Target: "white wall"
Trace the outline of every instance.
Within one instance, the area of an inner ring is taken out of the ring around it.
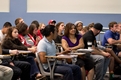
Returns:
[[[9,12],[9,0],[0,0],[0,12]]]
[[[121,12],[121,0],[27,0],[27,12],[37,12],[35,13],[40,12],[59,13],[106,13],[111,14],[109,13],[114,14],[120,14]]]

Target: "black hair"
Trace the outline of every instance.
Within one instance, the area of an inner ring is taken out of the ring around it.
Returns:
[[[48,37],[52,31],[53,34],[55,30],[55,26],[53,25],[47,25],[43,30],[42,32],[43,36]]]
[[[35,24],[38,30],[39,25],[39,22],[36,20],[35,20],[31,22],[31,24]]]
[[[3,26],[3,27],[7,28],[8,27],[12,27],[12,24],[9,22],[5,22]]]

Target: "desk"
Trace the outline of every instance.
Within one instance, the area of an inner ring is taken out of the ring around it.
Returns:
[[[18,53],[28,54],[29,53],[33,53],[31,51],[19,50],[18,49]]]
[[[45,56],[47,59],[48,65],[50,72],[50,79],[53,80],[54,80],[54,71],[55,65],[57,61],[57,59],[68,59],[73,58],[78,56],[76,55],[66,55],[60,54],[62,55],[54,56]],[[50,61],[51,62],[52,62],[53,60],[53,65],[51,69]]]

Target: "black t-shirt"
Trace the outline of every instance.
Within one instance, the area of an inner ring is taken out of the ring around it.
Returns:
[[[61,43],[61,40],[63,36],[61,36],[57,35],[56,39],[54,39],[55,43]]]
[[[96,38],[92,31],[91,30],[89,31],[83,35],[83,38],[85,47],[83,48],[88,48],[87,42],[92,42],[92,46],[93,44],[96,48],[97,47]]]

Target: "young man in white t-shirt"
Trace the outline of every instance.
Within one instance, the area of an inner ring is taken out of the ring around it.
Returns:
[[[9,22],[5,22],[2,29],[0,31],[0,43],[1,43],[5,36],[9,27],[12,27],[12,24]]]

